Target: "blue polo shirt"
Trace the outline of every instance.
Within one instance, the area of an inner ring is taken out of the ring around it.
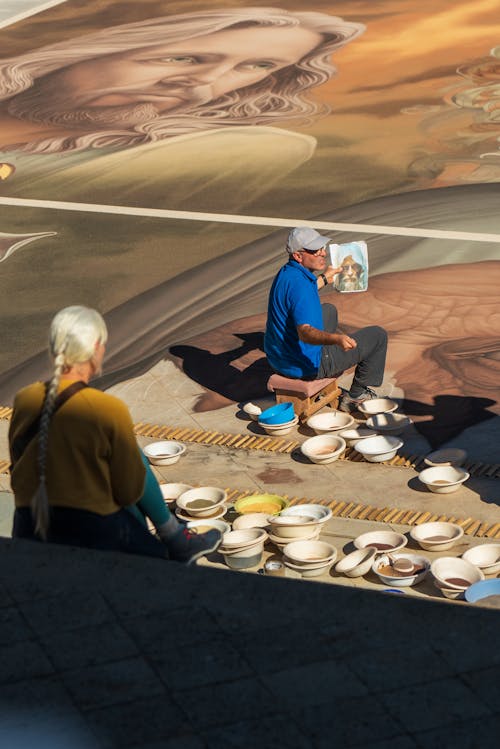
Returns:
[[[323,331],[323,319],[321,305],[317,287],[317,277],[310,271],[291,259],[282,267],[275,278],[270,290],[267,321],[264,343],[264,349],[271,367],[276,371],[286,376],[297,378],[313,378],[317,376],[321,358],[322,347],[300,341],[297,331],[299,325],[308,324]]]

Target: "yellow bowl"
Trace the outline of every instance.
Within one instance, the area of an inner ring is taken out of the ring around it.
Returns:
[[[239,514],[243,514],[257,512],[263,512],[269,515],[277,514],[290,504],[285,498],[277,495],[264,493],[266,494],[257,494],[248,496],[235,501],[234,508]]]

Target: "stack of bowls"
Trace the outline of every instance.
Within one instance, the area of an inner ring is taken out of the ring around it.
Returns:
[[[317,434],[326,434],[349,427],[354,423],[354,418],[349,414],[339,411],[329,410],[321,413],[317,413],[308,418],[306,422],[307,426]]]
[[[435,585],[442,593],[445,597],[454,599],[463,598],[466,590],[473,584],[485,578],[483,572],[474,565],[463,559],[455,557],[441,557],[433,561],[431,565],[431,572],[434,578]]]
[[[301,540],[294,541],[286,545],[283,550],[284,562],[287,567],[298,572],[304,577],[315,577],[324,573],[332,566],[337,556],[337,551],[335,547],[325,542],[314,540]]]
[[[324,434],[309,438],[301,446],[301,452],[312,462],[316,464],[326,464],[337,460],[346,448],[346,442],[342,437],[331,434]]]
[[[453,547],[463,536],[464,532],[462,527],[453,523],[447,522],[428,522],[413,527],[410,532],[411,538],[422,548],[426,550],[439,552],[447,550]]]
[[[283,511],[280,515],[274,516],[270,516],[268,520],[270,527],[270,539],[278,548],[283,549],[292,539],[297,540],[310,540],[318,537],[324,525],[332,515],[332,511],[328,508],[318,505],[309,505],[297,505]]]
[[[424,458],[425,463],[430,466],[436,466],[440,467],[445,466],[461,466],[464,462],[466,460],[467,454],[465,450],[458,448],[446,448],[444,449],[438,450],[431,453]]]
[[[262,412],[258,417],[258,423],[270,436],[280,436],[289,433],[298,422],[298,418],[294,412],[293,403],[289,402],[284,402],[271,407]]]
[[[222,489],[215,487],[204,486],[190,489],[180,495],[177,500],[177,504],[176,515],[185,521],[204,519],[209,519],[213,520],[222,517],[225,513],[227,509],[226,505],[227,493]]]
[[[462,554],[462,558],[479,568],[486,576],[491,575],[496,575],[500,570],[500,544],[483,544],[471,548]]]
[[[450,493],[456,491],[470,476],[468,472],[461,468],[456,466],[433,466],[425,469],[418,474],[418,478],[431,492],[440,493]]]
[[[143,449],[144,454],[152,465],[164,466],[173,464],[177,462],[186,450],[185,446],[178,442],[170,440],[163,440],[146,445]]]
[[[251,528],[247,529],[233,530],[225,533],[218,551],[222,554],[228,567],[238,570],[247,569],[259,565],[262,558],[264,544],[267,537],[266,531],[261,528]]]
[[[354,449],[358,452],[362,454],[365,459],[370,462],[381,462],[392,459],[396,454],[397,450],[401,448],[404,444],[402,440],[395,436],[390,436],[378,435],[354,443]]]

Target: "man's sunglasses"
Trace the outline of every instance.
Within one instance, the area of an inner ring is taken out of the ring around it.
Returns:
[[[325,247],[322,247],[316,250],[302,249],[298,251],[303,252],[315,256],[317,255],[324,250],[325,250]]]

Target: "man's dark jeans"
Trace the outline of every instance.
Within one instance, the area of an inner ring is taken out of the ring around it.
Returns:
[[[349,335],[357,342],[356,348],[344,351],[338,345],[323,345],[320,367],[317,376],[318,378],[336,377],[352,367],[356,366],[354,377],[350,392],[356,398],[367,386],[377,386],[382,384],[384,372],[387,346],[387,332],[379,326],[369,326]],[[324,330],[333,333],[337,332],[338,320],[338,314],[336,308],[332,305],[326,303],[322,305]]]

